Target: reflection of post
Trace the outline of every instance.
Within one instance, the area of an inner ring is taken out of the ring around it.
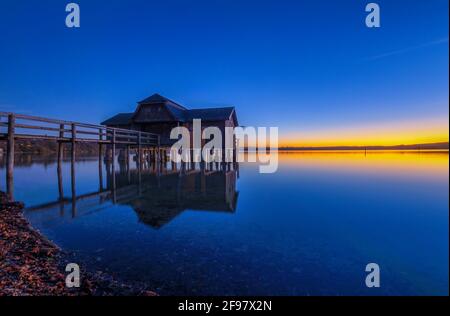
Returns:
[[[138,196],[141,196],[142,194],[142,190],[141,181],[142,183],[141,175],[141,171],[142,170],[138,169]]]
[[[12,113],[8,117],[8,126],[7,149],[7,170],[6,174],[7,190],[7,195],[9,200],[13,200],[14,198],[13,172],[14,166],[14,141],[15,121],[15,117]]]
[[[198,164],[200,164],[200,168],[201,174],[205,174],[205,163],[203,160]]]
[[[59,142],[58,143],[58,151],[57,164],[58,184],[59,194],[59,198],[61,201],[64,197],[63,189],[62,174],[62,170],[63,152],[64,148],[63,146],[64,130],[65,126],[64,124],[60,124],[59,138],[60,138]]]
[[[65,204],[64,206],[64,201],[60,201],[60,205],[59,203],[60,209],[60,215],[61,217],[64,216],[65,211],[64,208]]]
[[[72,217],[74,218],[76,215],[76,198],[75,177],[75,164],[76,152],[75,154],[76,148],[76,127],[74,123],[71,124],[72,137],[71,142],[72,140],[71,155],[71,181],[72,201]]]
[[[106,172],[106,187],[109,189],[111,186],[111,176],[110,172],[111,168],[111,162],[108,158],[105,162]]]
[[[177,191],[176,189],[177,197],[177,201],[178,205],[181,201],[182,195],[182,185],[185,169],[185,164],[183,161],[181,165],[181,170],[178,174],[177,185]]]
[[[99,191],[103,191],[103,174],[102,161],[100,157],[99,158],[98,170],[99,172]]]
[[[64,199],[63,185],[62,172],[62,158],[61,160],[58,156],[57,169],[58,183],[59,199],[60,201]]]
[[[203,170],[201,174],[200,172],[200,183],[201,191],[203,196],[206,196],[206,176]]]
[[[72,197],[72,218],[75,218],[76,216],[76,197]]]

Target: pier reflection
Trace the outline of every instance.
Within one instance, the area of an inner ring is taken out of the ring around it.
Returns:
[[[107,159],[99,163],[98,174],[99,184],[98,191],[84,194],[76,195],[76,173],[75,168],[71,166],[70,197],[64,195],[62,168],[60,162],[56,168],[57,172],[59,199],[39,205],[30,206],[26,209],[28,217],[39,217],[41,222],[56,223],[62,220],[68,220],[98,212],[108,208],[111,204],[128,206],[133,209],[141,222],[156,229],[165,225],[185,210],[193,210],[217,212],[235,212],[238,195],[236,189],[236,183],[239,173],[239,167],[237,163],[225,164],[194,164],[189,163],[177,164],[170,162],[154,164],[144,160],[139,167],[139,160],[130,155],[128,159],[116,159],[115,163]]]

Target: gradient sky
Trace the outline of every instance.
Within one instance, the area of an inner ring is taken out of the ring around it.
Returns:
[[[0,2],[0,110],[87,122],[97,123],[119,112],[132,112],[138,101],[154,93],[159,93],[192,108],[235,105],[241,125],[279,126],[282,145],[361,145],[448,141],[448,0],[375,1],[381,6],[381,29],[370,29],[365,26],[365,6],[369,1],[348,0],[334,1],[279,1],[251,0],[118,1],[80,0],[81,29],[65,28],[65,6],[69,1],[10,0]]]

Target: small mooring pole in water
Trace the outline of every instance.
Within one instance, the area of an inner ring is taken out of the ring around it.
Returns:
[[[14,171],[14,144],[15,122],[15,117],[12,113],[8,117],[8,125],[7,148],[7,170],[6,174],[7,186],[7,193],[8,199],[12,201],[14,198],[13,171]]]

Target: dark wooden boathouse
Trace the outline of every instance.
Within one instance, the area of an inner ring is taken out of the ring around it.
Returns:
[[[211,126],[216,126],[221,130],[224,138],[225,132],[225,127],[234,127],[238,126],[238,122],[236,112],[234,107],[207,108],[199,109],[188,109],[178,103],[173,101],[158,94],[154,94],[149,97],[139,102],[134,112],[128,113],[120,113],[100,123],[109,127],[115,127],[153,133],[160,135],[160,143],[161,147],[170,147],[176,140],[170,140],[170,132],[174,127],[183,126],[192,131],[192,125],[193,119],[202,119],[202,129]],[[226,144],[223,139],[223,146]]]

